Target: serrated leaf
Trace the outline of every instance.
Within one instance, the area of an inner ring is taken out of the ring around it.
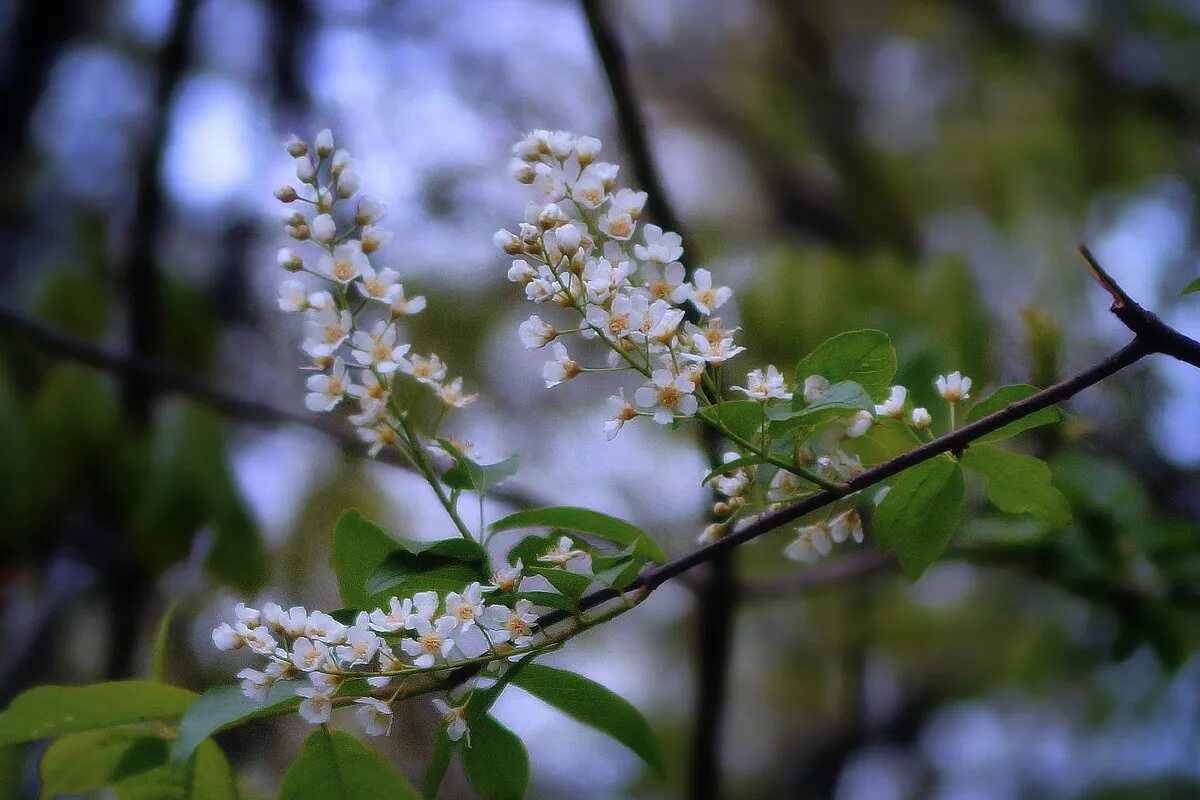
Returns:
[[[662,759],[651,728],[640,712],[626,700],[605,687],[578,674],[537,664],[529,664],[513,679],[513,684],[582,723],[601,731],[630,749],[661,775],[663,771]]]
[[[42,797],[46,800],[54,796],[79,794],[108,786],[125,754],[136,742],[157,738],[150,732],[140,727],[112,727],[63,735],[51,743],[44,752],[39,764]]]
[[[966,418],[966,423],[970,424],[1034,394],[1039,390],[1035,386],[1023,384],[1015,384],[1002,387],[972,407]],[[1060,422],[1064,417],[1063,411],[1055,407],[1048,407],[1010,423],[994,431],[979,438],[978,442],[990,442],[1003,440],[1030,429]]]
[[[300,699],[295,695],[296,681],[279,681],[272,685],[265,700],[261,702],[246,697],[237,686],[212,687],[198,697],[183,714],[171,756],[174,764],[181,765],[188,759],[199,744],[216,732],[258,718],[289,710],[299,705]]]
[[[370,596],[367,590],[368,579],[384,559],[399,546],[399,542],[373,523],[367,520],[355,509],[344,513],[339,519],[334,531],[331,561],[331,565],[338,582],[339,593],[343,606],[360,609],[369,607]]]
[[[1200,291],[1200,278],[1197,278],[1187,283],[1181,291],[1181,296],[1185,296]]]
[[[877,330],[861,330],[842,333],[827,340],[799,361],[795,373],[795,385],[801,388],[809,375],[821,375],[833,384],[849,380],[859,384],[873,401],[882,402],[888,394],[897,366],[897,357],[887,334]],[[796,400],[802,402],[802,392],[796,392]]]
[[[901,473],[873,516],[873,528],[876,540],[882,547],[896,553],[906,576],[914,580],[937,560],[948,544],[961,518],[965,490],[960,467],[947,456],[930,459]]]
[[[150,681],[121,681],[81,686],[38,686],[20,694],[0,716],[0,746],[20,742],[56,737],[64,734],[130,723],[181,717],[196,697],[195,693],[176,687]]]
[[[564,506],[556,506],[520,511],[493,523],[490,527],[492,531],[498,531],[538,527],[569,530],[597,537],[623,545],[635,544],[638,552],[648,559],[662,564],[666,557],[660,546],[643,531],[630,523],[615,517],[587,509]]]
[[[314,730],[307,739],[302,750],[284,776],[279,800],[416,800],[419,796],[409,782],[383,757],[346,732],[328,729],[323,726]]]
[[[489,714],[482,714],[470,722],[471,747],[461,748],[465,769],[471,785],[483,800],[520,800],[524,797],[529,777],[529,762],[527,752],[519,737]]]
[[[964,466],[980,474],[985,480],[988,498],[999,509],[1012,513],[1029,513],[1055,526],[1067,525],[1072,519],[1071,508],[1064,495],[1052,485],[1050,468],[1045,462],[1034,457],[1004,450],[991,446],[978,444],[970,447],[963,454],[961,461]]]
[[[455,464],[440,476],[444,484],[453,489],[474,491],[480,494],[485,494],[493,487],[505,479],[516,474],[519,466],[518,455],[515,454],[499,462],[491,464],[480,464],[467,457],[451,442],[445,439],[438,439],[444,451],[454,459]]]
[[[116,783],[114,789],[117,800],[237,800],[238,796],[231,767],[218,746],[210,740],[202,743],[187,763],[181,766],[166,765],[134,775]]]

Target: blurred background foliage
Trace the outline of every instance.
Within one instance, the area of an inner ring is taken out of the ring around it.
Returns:
[[[522,192],[504,177],[508,145],[527,127],[562,127],[602,136],[607,158],[626,164],[606,82],[579,5],[567,0],[490,0],[474,3],[272,0],[0,0],[0,277],[0,631],[0,706],[30,684],[119,678],[143,672],[156,620],[171,599],[181,600],[168,676],[191,689],[229,681],[238,664],[211,651],[207,630],[237,597],[335,607],[336,589],[326,567],[333,520],[351,505],[401,535],[434,538],[451,532],[419,482],[399,469],[365,463],[320,432],[167,390],[144,371],[103,369],[30,332],[12,313],[28,315],[81,342],[197,378],[213,390],[293,412],[301,407],[295,329],[274,310],[278,210],[269,192],[289,176],[281,138],[328,125],[364,164],[367,188],[389,202],[396,239],[383,256],[430,305],[410,328],[418,350],[435,349],[484,396],[456,431],[490,457],[521,451],[523,470],[509,487],[558,502],[590,505],[641,523],[676,554],[691,548],[704,519],[703,456],[688,436],[634,426],[609,445],[599,432],[607,376],[543,391],[539,355],[521,351],[514,332],[523,312],[489,234],[520,216]],[[862,326],[888,330],[901,356],[900,381],[937,413],[932,377],[959,368],[985,388],[1018,381],[1045,385],[1117,347],[1125,336],[1071,253],[1083,238],[1134,296],[1186,332],[1198,314],[1177,289],[1194,276],[1200,152],[1200,4],[1187,0],[820,1],[595,2],[618,35],[669,199],[687,228],[688,257],[739,290],[735,317],[750,352],[736,368],[793,363],[830,334]],[[781,556],[782,532],[737,553],[732,641],[715,652],[729,667],[715,783],[695,784],[697,704],[713,701],[694,657],[714,621],[685,586],[665,588],[635,614],[579,640],[555,659],[625,694],[652,717],[671,760],[668,783],[655,782],[627,752],[522,696],[503,698],[497,713],[528,741],[537,797],[762,796],[862,798],[1200,798],[1200,714],[1197,375],[1156,360],[1076,398],[1064,425],[1024,435],[1021,447],[1051,461],[1075,518],[1063,529],[985,510],[979,487],[971,487],[973,513],[945,561],[913,586],[886,572],[815,586]],[[270,795],[304,728],[293,719],[231,733],[222,739],[249,795]],[[433,711],[413,702],[382,749],[413,775],[432,741]],[[36,748],[0,754],[0,797],[34,796]],[[462,778],[452,776],[446,796],[465,796]]]

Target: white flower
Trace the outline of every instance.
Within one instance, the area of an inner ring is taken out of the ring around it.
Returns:
[[[513,158],[509,163],[509,173],[512,178],[518,182],[527,185],[532,183],[535,177],[535,171],[532,165],[525,161]]]
[[[644,296],[619,294],[614,297],[608,310],[598,306],[588,307],[587,322],[597,328],[608,338],[614,341],[640,332],[647,321],[649,312],[649,304]]]
[[[743,352],[746,348],[734,345],[732,337],[714,342],[705,335],[697,333],[692,336],[693,348],[695,352],[686,352],[680,354],[686,360],[709,363],[719,365],[725,361]]]
[[[222,623],[212,630],[212,640],[216,648],[223,651],[229,651],[238,649],[244,645],[245,641],[234,629],[229,623]]]
[[[833,473],[835,477],[841,480],[848,480],[863,473],[864,468],[858,455],[852,457],[840,450],[831,456],[824,455],[817,458],[817,465]]]
[[[809,405],[815,404],[823,399],[831,384],[827,379],[819,375],[811,375],[805,378],[803,392],[805,402]]]
[[[538,349],[545,346],[556,338],[557,332],[555,328],[542,320],[539,315],[532,315],[529,319],[521,323],[518,330],[519,337],[525,349]]]
[[[566,199],[570,180],[568,173],[561,166],[542,163],[534,164],[535,175],[532,185],[541,198],[549,203],[557,203]]]
[[[944,376],[940,376],[936,379],[935,384],[938,392],[948,403],[955,403],[961,400],[970,398],[969,392],[972,386],[972,380],[968,377],[962,376],[960,372],[956,371]]]
[[[580,374],[582,369],[578,363],[571,359],[565,346],[560,342],[554,342],[552,348],[554,359],[545,363],[543,370],[543,376],[547,388],[551,388],[572,379]]]
[[[613,294],[627,285],[629,276],[637,270],[632,261],[622,260],[613,261],[605,257],[589,261],[584,267],[582,278],[586,288],[588,302],[597,305],[604,304]],[[639,292],[634,298],[646,299]],[[588,308],[589,322],[590,316],[595,309]]]
[[[618,241],[625,241],[631,238],[635,229],[635,219],[628,214],[617,212],[611,209],[599,217],[597,225],[601,232]]]
[[[574,151],[579,164],[584,167],[593,162],[600,151],[602,147],[601,141],[597,138],[589,136],[580,136],[575,140],[574,147]]]
[[[404,629],[408,620],[412,614],[413,605],[412,600],[406,599],[402,602],[398,597],[392,597],[389,601],[389,609],[386,613],[383,609],[378,608],[371,612],[370,621],[373,628],[378,631],[393,633]]]
[[[393,237],[393,233],[389,230],[372,225],[365,225],[360,232],[360,241],[364,253],[373,253],[390,242]]]
[[[348,284],[370,268],[369,260],[362,251],[361,246],[357,241],[350,241],[336,246],[332,254],[326,254],[322,256],[319,265],[321,272],[340,284]]]
[[[424,617],[415,617],[414,624],[417,639],[403,639],[400,644],[405,653],[414,659],[414,665],[422,669],[431,667],[440,660],[449,655],[455,645],[451,635],[458,626],[456,620],[450,617],[442,617],[432,623]]]
[[[617,436],[625,423],[637,416],[637,410],[625,399],[624,389],[620,387],[618,395],[611,396],[607,401],[609,419],[604,422],[604,433],[606,440],[611,441]]]
[[[308,676],[312,686],[322,693],[329,694],[335,693],[345,681],[345,676],[341,674],[337,674],[326,672],[311,672]]]
[[[695,386],[686,376],[677,376],[667,369],[658,369],[653,372],[649,382],[636,390],[633,401],[639,408],[653,410],[652,419],[659,424],[669,424],[676,415],[689,416],[694,415],[699,405],[693,394]]]
[[[920,430],[929,430],[932,426],[932,417],[926,408],[922,407],[918,407],[913,409],[911,416],[913,426]]]
[[[385,375],[397,370],[401,361],[410,348],[408,344],[396,344],[398,333],[395,327],[380,319],[375,325],[371,333],[359,331],[354,334],[352,356],[360,365],[373,367]]]
[[[324,612],[315,611],[306,618],[305,633],[308,637],[321,640],[327,643],[339,643],[343,641],[348,630],[347,626],[339,622],[330,615]]]
[[[902,386],[892,386],[890,392],[890,394],[883,404],[876,404],[875,409],[876,415],[890,417],[894,419],[900,419],[903,415],[903,408],[907,398],[907,389]]]
[[[262,655],[272,655],[276,647],[276,640],[267,627],[261,625],[252,628],[240,623],[234,628],[252,652]]]
[[[525,252],[525,245],[521,238],[506,229],[500,229],[493,234],[493,243],[504,252],[509,255],[516,255]]]
[[[352,422],[359,426],[356,431],[359,438],[368,445],[367,455],[374,458],[386,447],[395,444],[397,440],[397,435],[394,429],[385,421],[366,423],[360,421],[356,422],[352,417]]]
[[[790,400],[793,395],[787,391],[786,381],[784,377],[774,365],[768,365],[765,371],[758,369],[753,370],[747,374],[746,387],[732,386],[732,390],[742,392],[750,398],[761,401],[772,399],[779,399]]]
[[[799,527],[797,538],[785,548],[784,555],[790,559],[807,563],[814,563],[830,553],[832,547],[827,528],[822,524]]]
[[[323,158],[328,156],[334,151],[334,142],[332,133],[328,128],[320,130],[314,141],[314,145],[317,155]]]
[[[525,598],[517,601],[513,609],[500,605],[488,606],[483,616],[483,626],[494,632],[491,639],[497,643],[508,641],[518,647],[528,644],[533,638],[533,629],[537,621],[537,616],[532,613],[532,603]]]
[[[604,203],[608,198],[604,184],[600,177],[593,173],[585,171],[571,188],[571,197],[579,205],[589,210],[594,210]]]
[[[304,265],[302,257],[292,249],[287,247],[282,247],[277,250],[276,259],[279,267],[290,272],[295,272],[303,269]]]
[[[319,374],[309,377],[305,383],[310,392],[306,395],[305,402],[306,408],[313,412],[331,411],[335,408],[344,396],[348,384],[344,362],[339,355],[334,361],[329,374]]]
[[[574,543],[570,537],[563,536],[544,553],[537,557],[538,562],[550,563],[561,568],[565,568],[568,562],[586,556],[586,552],[574,547]]]
[[[874,423],[874,418],[870,411],[860,410],[852,418],[847,428],[846,435],[850,438],[857,438],[863,436],[870,428]]]
[[[394,653],[391,649],[385,646],[381,646],[378,655],[378,672],[399,672],[406,666]],[[391,684],[392,677],[388,676],[375,676],[367,679],[367,683],[373,687],[381,688]]]
[[[267,673],[247,668],[240,671],[236,676],[241,682],[242,693],[248,698],[258,702],[265,701],[271,685],[275,682],[275,678]]]
[[[307,154],[294,158],[294,166],[297,179],[304,183],[311,183],[315,180],[316,168],[312,159]]]
[[[437,593],[432,591],[417,592],[412,599],[413,610],[406,623],[406,629],[415,630],[418,620],[423,619],[430,622],[437,614],[440,602]]]
[[[456,742],[466,736],[469,744],[469,732],[465,717],[465,706],[453,707],[443,700],[434,697],[433,703],[447,727],[446,732],[449,739]]]
[[[768,501],[773,502],[782,502],[790,497],[802,488],[803,483],[800,477],[786,470],[780,469],[775,474],[768,488]]]
[[[338,648],[337,655],[342,664],[347,667],[367,664],[374,658],[381,644],[380,638],[366,627],[360,627],[356,625],[348,631],[345,644]]]
[[[715,488],[722,494],[729,498],[739,497],[749,486],[750,481],[748,476],[741,470],[737,470],[730,475],[720,476],[715,479]]]
[[[861,516],[855,510],[847,510],[829,522],[828,529],[830,537],[834,543],[842,543],[852,538],[857,543],[862,543],[864,539]]]
[[[458,622],[461,630],[466,630],[474,625],[475,621],[484,612],[483,602],[482,587],[479,582],[474,582],[465,588],[462,594],[452,592],[446,595],[445,606],[447,615]]]
[[[388,396],[388,387],[380,382],[373,372],[364,369],[361,375],[362,383],[349,385],[345,392],[357,399],[363,412],[362,421],[354,424],[364,424],[379,417]]]
[[[727,287],[713,287],[711,273],[705,269],[698,269],[693,275],[693,280],[691,284],[683,283],[672,292],[672,300],[677,303],[682,303],[689,300],[697,307],[702,314],[708,315],[724,304],[732,295],[732,290]]]
[[[362,226],[373,225],[383,218],[387,212],[387,207],[385,203],[373,195],[366,194],[361,196],[357,202],[354,221],[356,225]]]
[[[282,634],[293,638],[305,635],[308,622],[308,615],[303,606],[295,606],[285,611],[277,603],[267,603],[262,610],[262,622],[276,633]]]
[[[331,169],[331,173],[336,176],[340,176],[342,172],[356,163],[347,150],[343,148],[339,148],[334,152],[330,163]]]
[[[318,214],[312,221],[310,228],[313,238],[322,243],[328,243],[334,240],[337,234],[337,230],[336,223],[330,214]]]
[[[279,289],[279,297],[277,301],[279,309],[284,312],[295,312],[305,310],[308,306],[308,298],[305,285],[298,280],[288,280],[281,283]]]
[[[649,279],[645,286],[645,290],[651,300],[669,300],[683,286],[686,273],[684,266],[679,262],[675,261],[667,264],[660,273]]]
[[[515,564],[497,569],[493,574],[490,587],[505,593],[510,593],[515,592],[522,576],[523,566],[522,560],[519,558]]]
[[[339,199],[347,199],[360,190],[362,184],[361,175],[357,169],[352,165],[347,165],[337,176],[336,188]]]
[[[396,283],[399,273],[387,267],[376,272],[364,257],[364,261],[361,265],[361,273],[362,281],[356,285],[359,293],[366,299],[390,304],[402,291],[402,287]]]
[[[403,316],[411,315],[419,313],[425,309],[427,304],[424,296],[416,296],[408,299],[405,294],[403,285],[397,285],[398,291],[392,301],[390,308],[390,313],[393,319]]]
[[[363,706],[356,711],[355,716],[365,733],[371,736],[380,736],[387,735],[390,731],[393,719],[392,709],[388,704],[375,698],[367,697],[355,698],[355,703]]]
[[[410,375],[420,382],[439,389],[447,373],[447,367],[437,355],[431,353],[427,358],[413,354],[404,362],[400,364],[400,370]]]
[[[349,336],[353,323],[352,316],[348,310],[337,311],[333,308],[325,307],[310,313],[306,322],[306,338],[303,349],[314,357],[330,357]],[[311,306],[313,297],[309,299]]]
[[[648,198],[647,192],[641,191],[634,191],[628,188],[623,188],[613,195],[610,211],[626,215],[636,221],[640,216]]]
[[[463,377],[456,377],[449,383],[439,388],[437,393],[443,404],[447,409],[454,408],[463,408],[472,403],[478,398],[478,394],[467,394],[463,392]]]
[[[650,343],[665,346],[671,344],[684,317],[683,309],[672,308],[666,301],[656,300],[649,307],[647,318],[642,327],[644,335]]]
[[[329,721],[332,708],[332,700],[330,694],[322,688],[314,687],[302,687],[295,690],[297,695],[306,699],[299,705],[298,712],[301,718],[312,724],[323,724]]]
[[[643,238],[645,245],[635,245],[634,250],[636,256],[639,260],[656,262],[662,264],[677,261],[683,254],[682,240],[678,233],[670,232],[665,232],[658,226],[648,223],[643,230]]]
[[[326,661],[328,654],[328,646],[320,641],[314,642],[305,637],[300,637],[293,642],[292,655],[292,663],[299,669],[306,672],[312,672],[321,666]]]
[[[537,277],[537,272],[525,259],[515,259],[507,273],[507,279],[512,282],[522,284],[527,284]]]

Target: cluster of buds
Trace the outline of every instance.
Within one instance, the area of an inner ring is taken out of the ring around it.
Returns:
[[[277,306],[283,311],[305,315],[305,337],[300,347],[310,359],[306,406],[313,411],[333,411],[348,397],[357,401],[357,413],[349,417],[373,455],[398,440],[401,413],[392,402],[392,381],[398,373],[408,375],[433,391],[446,409],[461,408],[477,397],[463,392],[462,378],[447,379],[447,367],[435,353],[423,356],[411,352],[411,345],[403,341],[402,320],[426,308],[423,296],[407,297],[398,272],[390,267],[376,268],[372,260],[393,235],[378,224],[386,214],[386,205],[373,195],[358,195],[362,180],[358,165],[345,149],[335,149],[331,132],[321,130],[312,145],[293,135],[284,145],[293,159],[298,186],[287,184],[274,191],[277,198],[292,208],[285,217],[285,230],[292,239],[316,245],[316,259],[308,262],[296,249],[281,247],[277,259],[280,268],[297,276],[282,283]],[[299,279],[300,274],[311,276],[321,284],[316,289]]]
[[[589,371],[634,371],[646,379],[628,402],[623,391],[611,400],[612,413],[605,425],[606,436],[613,439],[627,421],[643,415],[663,425],[696,414],[705,365],[719,365],[745,350],[734,343],[735,329],[725,329],[713,314],[731,299],[731,289],[714,285],[708,270],[696,270],[689,280],[681,259],[684,251],[681,236],[641,221],[647,193],[615,188],[618,166],[596,160],[602,145],[596,138],[535,129],[514,146],[510,172],[517,181],[532,186],[539,200],[527,204],[524,220],[515,231],[497,231],[494,243],[513,259],[507,278],[523,286],[527,299],[537,304],[556,305],[572,313],[570,323],[560,327],[535,314],[520,326],[520,339],[531,350],[551,346],[553,357],[543,369],[547,387],[556,386]],[[587,368],[574,359],[561,339],[571,335],[600,340],[609,349],[607,366]],[[684,320],[687,306],[708,320],[702,327]]]

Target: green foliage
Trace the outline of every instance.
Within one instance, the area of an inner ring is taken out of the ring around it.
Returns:
[[[906,452],[921,444],[921,441],[910,426],[901,421],[887,417],[879,417],[861,437],[844,440],[841,444],[842,449],[848,454],[860,457],[864,465],[869,466],[882,463]]]
[[[0,745],[56,737],[65,734],[131,723],[180,717],[196,697],[193,692],[156,682],[131,680],[72,687],[47,685],[33,688],[19,695],[0,716]]]
[[[961,461],[964,466],[980,474],[985,479],[988,498],[997,508],[1012,513],[1029,513],[1051,525],[1060,526],[1068,524],[1072,517],[1070,505],[1060,491],[1052,485],[1050,468],[1046,463],[1034,457],[1003,450],[987,445],[974,445],[964,452]]]
[[[135,774],[116,783],[114,787],[117,800],[235,800],[239,797],[230,765],[224,755],[214,742],[203,742],[187,764],[177,767],[168,764]]]
[[[592,583],[591,577],[584,575],[569,572],[563,569],[532,566],[525,570],[528,574],[543,576],[557,592],[572,601],[577,601]]]
[[[285,775],[279,800],[417,800],[418,794],[408,781],[380,755],[349,734],[320,726],[309,735],[302,750]]]
[[[151,650],[151,664],[149,674],[150,680],[160,682],[164,681],[171,623],[178,605],[177,601],[171,601],[165,610],[160,620]]]
[[[441,594],[460,590],[473,581],[487,581],[490,576],[487,552],[476,542],[460,538],[453,538],[433,541],[407,541],[398,549],[393,549],[375,569],[367,581],[368,608],[384,604],[390,596],[409,596],[422,591],[435,591]]]
[[[210,688],[191,703],[183,714],[179,724],[179,732],[171,754],[172,762],[178,765],[183,764],[201,743],[218,731],[258,718],[273,715],[297,707],[301,699],[295,695],[295,681],[278,681],[271,686],[264,702],[259,702],[245,696],[238,686],[226,686]]]
[[[101,339],[108,330],[111,306],[109,288],[99,274],[75,269],[56,269],[45,273],[34,303],[36,313],[49,323],[82,338],[93,341]]]
[[[461,749],[465,770],[472,786],[483,800],[520,800],[524,797],[529,778],[529,756],[519,737],[489,714],[484,713],[470,719],[471,746]]]
[[[1005,408],[1013,403],[1033,395],[1039,390],[1035,386],[1016,384],[1002,387],[980,401],[972,407],[965,420],[968,425]],[[1065,417],[1057,407],[1048,407],[1014,421],[978,439],[979,442],[991,442],[1006,439],[1028,430],[1045,425],[1058,423]]]
[[[734,400],[722,402],[700,409],[698,413],[703,417],[722,427],[743,440],[752,441],[762,428],[764,421],[764,409],[762,404],[752,400]]]
[[[628,522],[599,512],[576,507],[556,506],[517,512],[491,524],[491,531],[497,531],[539,527],[570,530],[604,539],[624,546],[635,545],[637,552],[652,561],[662,563],[666,557],[660,546],[645,532]]]
[[[701,480],[701,484],[706,484],[714,478],[721,475],[727,474],[739,468],[753,466],[764,463],[762,457],[755,455],[739,457],[723,463],[706,474]]]
[[[513,684],[584,724],[603,732],[630,749],[661,775],[663,771],[662,759],[649,724],[634,706],[607,688],[577,674],[537,664],[529,664],[513,679]]]
[[[38,770],[42,783],[42,798],[46,799],[63,794],[77,794],[109,786],[120,770],[124,777],[138,772],[126,759],[126,755],[139,743],[150,741],[161,745],[165,744],[150,731],[141,727],[112,727],[67,734],[51,743],[42,756]],[[147,769],[158,766],[160,762],[148,764]]]
[[[339,518],[334,530],[331,561],[331,565],[337,580],[341,602],[347,608],[364,609],[369,607],[369,594],[367,590],[367,583],[373,572],[388,555],[397,548],[399,542],[373,523],[365,519],[357,510],[351,509]]]
[[[801,388],[807,376],[816,375],[823,376],[832,384],[848,381],[859,384],[872,400],[880,402],[886,398],[897,367],[897,356],[886,333],[876,330],[859,330],[839,334],[827,340],[798,362],[795,372],[795,385]]]
[[[1181,291],[1181,296],[1185,296],[1200,291],[1200,278],[1197,278],[1187,283]]]
[[[482,465],[465,456],[453,443],[445,439],[438,439],[443,449],[456,461],[452,467],[443,473],[441,477],[446,486],[459,491],[468,490],[483,494],[505,479],[517,474],[519,457],[515,454],[497,463]]]
[[[932,459],[909,469],[900,474],[873,516],[874,535],[880,546],[896,553],[906,576],[914,580],[937,560],[948,544],[961,518],[965,491],[961,470],[951,458],[943,456]]]
[[[810,405],[805,405],[802,392],[797,391],[794,395],[790,411],[784,406],[772,408],[767,414],[772,420],[767,431],[773,436],[792,434],[802,439],[822,425],[835,419],[852,415],[861,410],[873,410],[874,405],[861,385],[851,381],[842,381],[831,385],[822,398]]]

